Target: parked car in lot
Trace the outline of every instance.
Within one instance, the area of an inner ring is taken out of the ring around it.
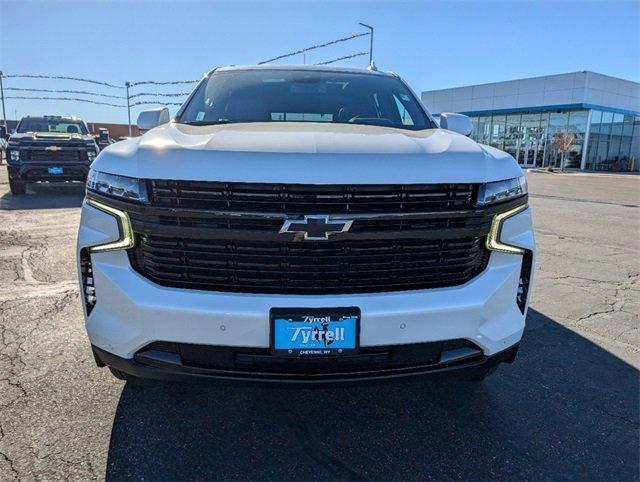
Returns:
[[[2,163],[5,157],[7,142],[8,135],[6,126],[2,125],[0,125],[0,164]]]
[[[523,333],[533,270],[535,248],[525,178],[516,161],[506,153],[470,140],[471,122],[465,115],[442,113],[439,126],[407,85],[396,74],[344,68],[255,66],[216,69],[205,76],[172,120],[165,108],[141,113],[137,123],[146,134],[114,144],[101,151],[89,175],[78,236],[77,255],[86,326],[98,366],[108,366],[117,377],[182,378],[190,376],[263,382],[333,383],[409,377],[456,370],[469,378],[482,379],[502,362],[513,362]]]
[[[7,165],[10,188],[13,195],[25,194],[27,183],[58,181],[86,181],[90,165],[98,154],[98,147],[93,136],[89,134],[86,124],[80,119],[76,117],[48,116],[28,116],[21,119],[15,132],[10,136],[7,147]]]

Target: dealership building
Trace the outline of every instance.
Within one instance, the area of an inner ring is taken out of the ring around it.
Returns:
[[[480,142],[510,152],[524,167],[559,167],[564,152],[565,168],[586,170],[640,172],[640,84],[635,82],[586,71],[422,92],[422,101],[435,115],[444,112],[459,112],[471,117],[474,127],[471,137]]]

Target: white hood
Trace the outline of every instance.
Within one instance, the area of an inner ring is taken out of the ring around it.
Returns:
[[[520,176],[522,170],[511,156],[499,150],[479,144],[464,136],[441,129],[418,131],[363,125],[277,122],[232,124],[209,126],[189,126],[173,123],[153,129],[143,136],[114,144],[102,151],[91,167],[100,171],[141,178],[250,182],[273,182],[311,184],[361,184],[394,183],[400,184],[454,182],[486,182]]]

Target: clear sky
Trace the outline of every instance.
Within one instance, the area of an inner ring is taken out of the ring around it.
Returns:
[[[43,74],[81,77],[121,84],[125,81],[197,79],[213,66],[255,63],[273,56],[363,31],[358,21],[375,26],[374,56],[379,69],[400,73],[416,91],[583,70],[590,70],[631,80],[640,81],[640,2],[516,1],[489,2],[365,1],[337,2],[304,1],[290,2],[122,2],[101,0],[93,2],[29,2],[0,0],[0,69],[7,74]],[[60,101],[6,100],[7,118],[29,114],[76,114],[88,121],[126,122],[126,109]],[[68,81],[5,79],[5,87],[82,90],[120,95],[121,91]],[[306,63],[314,63],[369,49],[367,37],[307,53]],[[189,88],[147,86],[139,91],[183,92]],[[366,67],[366,56],[340,63],[349,66]],[[303,63],[302,55],[280,63]],[[8,95],[39,95],[34,93],[4,92]],[[132,114],[134,122],[139,107]]]

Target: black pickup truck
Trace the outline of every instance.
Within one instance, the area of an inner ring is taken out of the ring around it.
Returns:
[[[99,149],[93,136],[89,132],[85,123],[77,117],[47,116],[36,117],[28,116],[22,119],[8,141],[6,156],[10,190],[14,195],[25,194],[27,183],[36,182],[71,181],[86,181],[90,165],[97,155]]]

